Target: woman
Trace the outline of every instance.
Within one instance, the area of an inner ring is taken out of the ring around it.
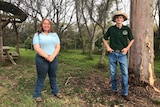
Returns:
[[[34,49],[37,53],[36,56],[36,65],[37,75],[37,79],[34,92],[34,97],[35,97],[37,102],[43,101],[42,100],[41,96],[41,92],[42,90],[44,85],[44,81],[45,79],[47,74],[48,74],[50,83],[50,86],[52,90],[52,94],[58,98],[62,98],[61,94],[59,92],[56,79],[56,75],[58,66],[58,60],[57,56],[60,50],[60,41],[58,35],[54,32],[53,31],[52,25],[50,20],[46,19],[43,19],[38,29],[37,34],[36,32],[33,39],[33,43]]]

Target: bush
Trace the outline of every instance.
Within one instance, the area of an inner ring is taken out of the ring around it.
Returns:
[[[27,38],[24,42],[23,47],[26,49],[33,49],[32,42],[32,37],[27,37]]]

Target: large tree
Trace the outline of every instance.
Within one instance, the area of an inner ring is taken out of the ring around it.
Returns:
[[[154,86],[154,81],[155,83],[156,78],[154,74],[154,50],[153,43],[154,45],[153,26],[153,0],[131,0],[131,27],[133,34],[135,38],[135,42],[130,51],[130,57],[129,66],[130,76],[135,77],[134,80],[130,82],[132,82],[134,81],[135,84],[140,84],[144,83],[149,85]]]
[[[0,47],[4,46],[3,45],[2,32],[2,27],[1,24],[2,26],[1,21],[2,16],[0,14]],[[3,48],[0,48],[0,61],[3,61]]]
[[[157,0],[158,10],[159,22],[159,27],[158,32],[159,32],[158,36],[160,37],[160,0]]]

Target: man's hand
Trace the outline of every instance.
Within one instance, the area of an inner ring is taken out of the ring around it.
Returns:
[[[120,51],[122,51],[122,53],[126,55],[128,51],[128,49],[126,48],[124,48]]]
[[[111,53],[114,51],[112,48],[107,49],[108,52]]]

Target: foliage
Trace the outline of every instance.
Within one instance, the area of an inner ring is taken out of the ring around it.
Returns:
[[[77,32],[74,31],[74,27],[73,29],[72,27],[68,29],[63,33],[64,34],[60,36],[61,42],[61,48],[65,50],[66,49],[76,49],[77,47],[77,39],[78,37]]]
[[[23,44],[25,40],[29,37],[31,37],[32,39],[34,32],[35,34],[35,28],[34,23],[30,22],[23,22],[20,27],[19,30],[19,34],[20,38],[19,36],[20,40],[20,44]]]
[[[23,47],[26,49],[33,49],[32,44],[33,35],[29,36],[28,36],[26,40],[24,42]]]
[[[95,50],[97,50],[97,51],[102,53],[102,44],[103,46],[102,38],[100,36],[97,41],[95,43]]]
[[[105,69],[101,68],[101,69],[97,68],[97,64],[99,61],[100,55],[94,54],[93,60],[88,60],[88,55],[86,54],[81,54],[81,50],[69,50],[65,51],[61,51],[58,57],[59,57],[59,66],[57,78],[58,80],[60,92],[65,96],[62,100],[57,99],[51,95],[50,90],[49,81],[48,76],[46,79],[44,88],[42,93],[44,101],[43,103],[45,107],[51,107],[52,105],[56,105],[53,107],[74,107],[93,106],[97,106],[97,107],[101,105],[103,107],[102,105],[106,106],[113,105],[119,105],[124,106],[125,102],[121,100],[111,100],[106,96],[107,97],[109,101],[106,101],[106,99],[101,98],[101,92],[99,92],[99,86],[93,86],[96,84],[104,86],[102,87],[108,86],[103,84],[108,77],[109,79],[109,72],[105,72],[109,69],[106,67]],[[20,59],[16,61],[18,65],[12,65],[8,62],[6,65],[1,67],[0,70],[0,79],[1,83],[0,90],[1,88],[0,95],[1,99],[0,104],[0,106],[5,107],[10,107],[12,104],[12,107],[29,107],[36,106],[36,102],[32,96],[34,90],[34,86],[36,78],[35,59],[35,55],[36,53],[32,50],[30,50],[20,49],[21,58]],[[159,81],[159,74],[160,68],[159,66],[160,64],[158,60],[156,60],[155,63],[155,72]],[[159,100],[157,99],[153,99],[153,103],[154,103],[159,106]],[[105,90],[107,89],[103,88],[100,90],[104,90],[105,94],[109,93]],[[106,59],[106,65],[108,62],[106,57]]]
[[[59,35],[59,36],[61,40],[61,46],[63,50],[72,49],[82,49],[83,45],[82,47],[82,42],[79,32],[77,32],[77,30],[76,25],[73,25],[69,27],[68,28],[66,31],[64,31],[63,35]],[[83,24],[82,26],[82,30],[81,28],[82,32],[83,37],[84,35],[84,40],[86,44],[86,48],[88,49],[88,47],[87,47],[89,44],[89,40],[86,28]]]
[[[154,66],[154,71],[158,81],[160,81],[160,63],[159,59],[156,59],[154,62],[155,68]]]
[[[155,30],[157,31],[153,31],[155,32],[154,35],[154,47],[155,55],[155,59],[160,59],[160,55],[159,57],[160,53],[160,41],[159,43],[160,39],[160,35],[158,35],[158,30]]]
[[[10,27],[5,27],[3,30],[3,45],[14,46],[16,45],[16,35],[14,29],[12,27],[8,28]]]
[[[33,24],[34,23],[29,23],[25,22],[23,23],[20,25],[21,24],[17,24],[19,36],[19,42],[20,46],[24,47],[23,46],[25,43],[26,48],[28,47],[30,39],[32,39],[34,32],[35,34],[35,30]],[[10,27],[8,27],[8,26],[4,28],[3,31],[3,36],[4,34],[3,39],[3,41],[4,45],[13,46],[15,46],[17,41],[16,40],[16,36],[15,31],[12,26]]]
[[[35,62],[34,60],[35,54],[34,50],[30,50],[20,49],[20,53],[21,57],[20,59],[16,60],[17,65],[12,65],[8,62],[0,68],[0,80],[2,84],[1,83],[0,90],[1,88],[0,97],[2,98],[0,102],[0,106],[4,107],[8,107],[12,105],[12,107],[29,107],[36,106],[35,100],[32,96],[34,88],[34,84],[36,79]],[[61,100],[59,100],[50,95],[49,90],[50,90],[50,86],[49,86],[47,81],[49,81],[47,77],[44,88],[44,91],[42,92],[44,100],[44,105],[48,107],[52,106],[50,105],[55,105],[55,107],[59,107],[63,106],[68,107],[81,107],[81,105],[82,99],[81,99],[73,94],[78,93],[80,93],[84,91],[78,88],[78,87],[73,91],[68,91],[72,86],[69,85],[68,88],[65,86],[64,87],[65,81],[69,76],[81,76],[82,78],[86,75],[90,75],[90,71],[89,69],[95,65],[98,61],[99,55],[95,55],[95,59],[91,61],[87,59],[87,56],[85,55],[80,54],[80,51],[75,51],[71,50],[73,51],[66,51],[60,52],[59,57],[59,68],[58,77],[60,90],[65,94],[66,94],[65,98]],[[80,63],[83,62],[85,63]]]

